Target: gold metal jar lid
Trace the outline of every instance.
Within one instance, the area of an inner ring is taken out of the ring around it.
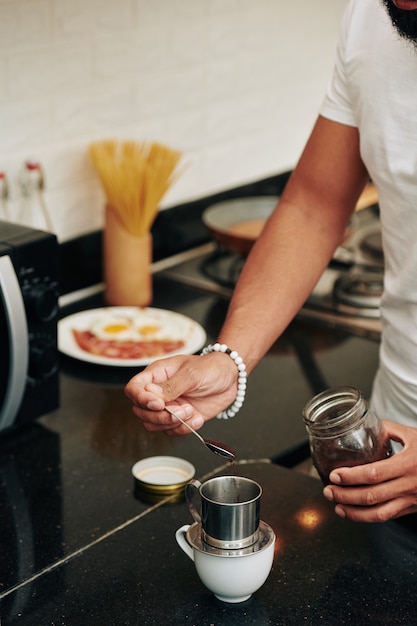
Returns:
[[[136,487],[142,491],[153,494],[161,495],[170,495],[182,490],[187,483],[195,476],[195,468],[189,461],[177,457],[165,456],[153,456],[141,460],[134,464],[132,471]]]

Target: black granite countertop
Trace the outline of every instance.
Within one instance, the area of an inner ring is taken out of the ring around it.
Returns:
[[[16,624],[43,626],[158,624],[330,624],[416,624],[413,608],[415,542],[413,533],[400,522],[366,527],[339,520],[322,496],[319,481],[269,462],[271,458],[286,463],[287,452],[304,444],[306,437],[301,418],[302,407],[312,394],[326,386],[349,384],[359,387],[368,396],[378,357],[378,343],[296,323],[274,347],[250,378],[246,402],[234,421],[213,420],[204,426],[203,435],[224,442],[238,451],[239,465],[221,467],[222,460],[203,448],[193,436],[173,439],[159,433],[147,433],[134,417],[122,388],[135,370],[95,366],[61,357],[61,408],[0,440],[0,528],[2,547],[0,566],[1,626]],[[175,543],[175,530],[192,519],[184,502],[145,502],[136,495],[131,469],[138,459],[161,454],[182,457],[194,464],[198,479],[217,472],[232,472],[253,476],[264,488],[261,517],[273,526],[278,538],[276,559],[268,582],[246,605],[232,607],[218,603],[200,583],[191,563]],[[226,302],[171,283],[162,277],[155,277],[155,305],[187,314],[205,327],[209,342],[215,338],[224,316]],[[99,296],[73,306],[88,308],[102,305]]]
[[[134,624],[182,624],[227,626],[251,624],[284,626],[305,624],[352,625],[414,624],[417,617],[415,603],[417,564],[417,539],[412,521],[363,526],[339,519],[333,513],[332,507],[322,498],[320,481],[266,462],[220,467],[218,473],[232,473],[251,477],[262,485],[261,518],[273,527],[277,538],[273,568],[265,584],[246,603],[230,605],[217,601],[198,579],[192,561],[177,547],[174,531],[192,520],[185,502],[157,505],[109,533],[98,537],[82,550],[33,578],[2,599],[2,624],[22,624],[35,626],[101,624],[120,626]]]

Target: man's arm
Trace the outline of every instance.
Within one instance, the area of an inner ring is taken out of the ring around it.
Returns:
[[[315,126],[302,156],[289,181],[278,205],[248,257],[234,293],[226,320],[218,340],[241,354],[249,374],[297,313],[318,280],[341,240],[347,224],[368,176],[359,152],[359,136],[356,128],[336,123],[320,117]],[[165,430],[171,434],[185,434],[186,428],[173,419],[164,409],[167,402],[196,428],[228,406],[236,396],[237,368],[228,355],[216,352],[202,357],[194,356],[173,357],[156,361],[131,380],[125,390],[134,405],[134,411],[148,430]]]
[[[237,350],[245,361],[250,372],[300,309],[327,265],[341,240],[358,198],[369,177],[360,156],[359,147],[359,134],[356,128],[344,125],[319,117],[301,158],[290,179],[277,207],[255,245],[244,267],[233,297],[226,321],[219,339]]]

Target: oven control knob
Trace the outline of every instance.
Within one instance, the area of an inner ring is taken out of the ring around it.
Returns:
[[[43,380],[50,377],[56,370],[58,366],[58,357],[56,348],[53,344],[42,341],[34,342],[30,347],[29,362],[28,374],[31,379],[41,379]]]
[[[30,289],[24,293],[24,298],[28,316],[40,321],[45,322],[50,320],[57,314],[58,308],[58,298],[56,290],[47,285],[38,284],[40,285],[32,285]]]

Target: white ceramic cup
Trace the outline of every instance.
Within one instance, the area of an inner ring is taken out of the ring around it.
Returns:
[[[176,539],[178,544],[188,557],[194,562],[197,573],[202,582],[219,600],[229,603],[237,603],[246,601],[265,583],[271,570],[274,556],[275,536],[271,528],[267,524],[260,522],[260,533],[261,537],[258,544],[241,550],[228,550],[216,549],[209,546],[205,547],[201,540],[201,528],[199,524],[185,525],[178,529],[176,533]]]

